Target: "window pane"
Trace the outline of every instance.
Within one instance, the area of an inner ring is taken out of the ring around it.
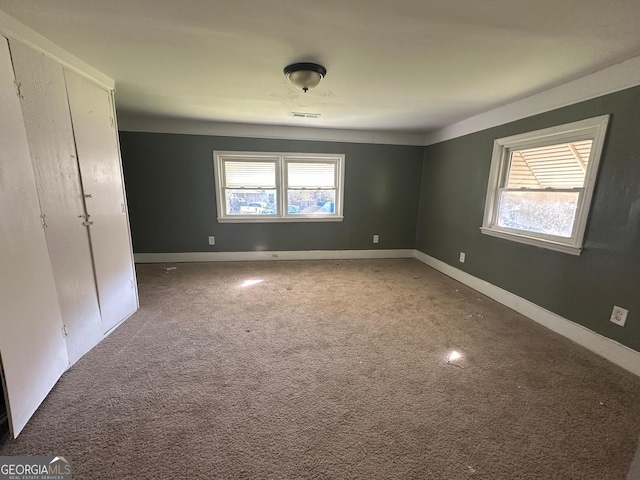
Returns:
[[[247,187],[256,187],[275,188],[276,184],[276,164],[273,162],[252,162],[224,161],[226,185],[225,186],[230,188]]]
[[[497,225],[520,230],[564,237],[571,237],[579,195],[579,192],[522,192],[502,191],[500,197]]]
[[[592,147],[592,140],[584,140],[575,142],[551,145],[549,146],[511,151],[510,164],[506,186],[508,188],[584,188],[585,175]]]
[[[263,189],[249,190],[244,189],[242,190],[226,189],[226,215],[277,215],[277,197],[276,190],[265,190]]]
[[[292,215],[298,214],[309,215],[322,215],[335,214],[335,190],[288,190],[288,213]]]
[[[309,188],[320,187],[324,187],[335,188],[335,163],[321,163],[315,162],[301,163],[287,162],[288,180],[288,187],[305,187]]]

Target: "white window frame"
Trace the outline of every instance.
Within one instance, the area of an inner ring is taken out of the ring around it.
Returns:
[[[266,223],[289,222],[343,222],[345,154],[274,153],[264,152],[214,151],[214,170],[217,206],[217,219],[219,223]],[[277,207],[278,211],[276,215],[231,215],[226,213],[226,188],[224,161],[252,161],[269,162],[273,161],[276,165],[276,185]],[[288,183],[287,166],[289,162],[294,163],[332,163],[336,164],[335,173],[335,184],[336,196],[334,206],[334,213],[320,214],[288,214]]]
[[[575,255],[582,253],[584,236],[609,118],[609,114],[549,128],[498,139],[494,141],[493,152],[485,205],[483,224],[481,228],[482,233],[492,236]],[[540,147],[589,139],[593,141],[585,176],[584,188],[577,189],[579,195],[571,238],[534,232],[530,232],[497,225],[499,192],[506,182],[511,159],[511,151]]]

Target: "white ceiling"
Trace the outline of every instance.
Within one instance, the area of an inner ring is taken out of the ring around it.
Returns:
[[[118,113],[225,122],[419,132],[438,128],[640,55],[640,2],[636,0],[395,0],[125,0],[0,0],[1,9],[115,80]],[[305,94],[288,83],[281,71],[286,65],[300,61],[315,61],[325,66],[328,74],[319,86]],[[292,118],[293,112],[321,113],[318,119]]]

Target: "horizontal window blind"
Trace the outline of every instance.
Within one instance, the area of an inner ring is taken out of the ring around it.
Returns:
[[[287,162],[288,180],[288,188],[335,188],[335,175],[336,163],[331,163],[307,162],[303,163]]]
[[[224,161],[225,177],[225,187],[230,188],[276,188],[276,165],[274,162],[240,161]]]

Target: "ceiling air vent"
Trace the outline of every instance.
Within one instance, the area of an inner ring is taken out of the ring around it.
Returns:
[[[318,118],[322,115],[318,113],[313,113],[295,112],[291,112],[291,116],[298,118],[309,118],[314,119]]]

